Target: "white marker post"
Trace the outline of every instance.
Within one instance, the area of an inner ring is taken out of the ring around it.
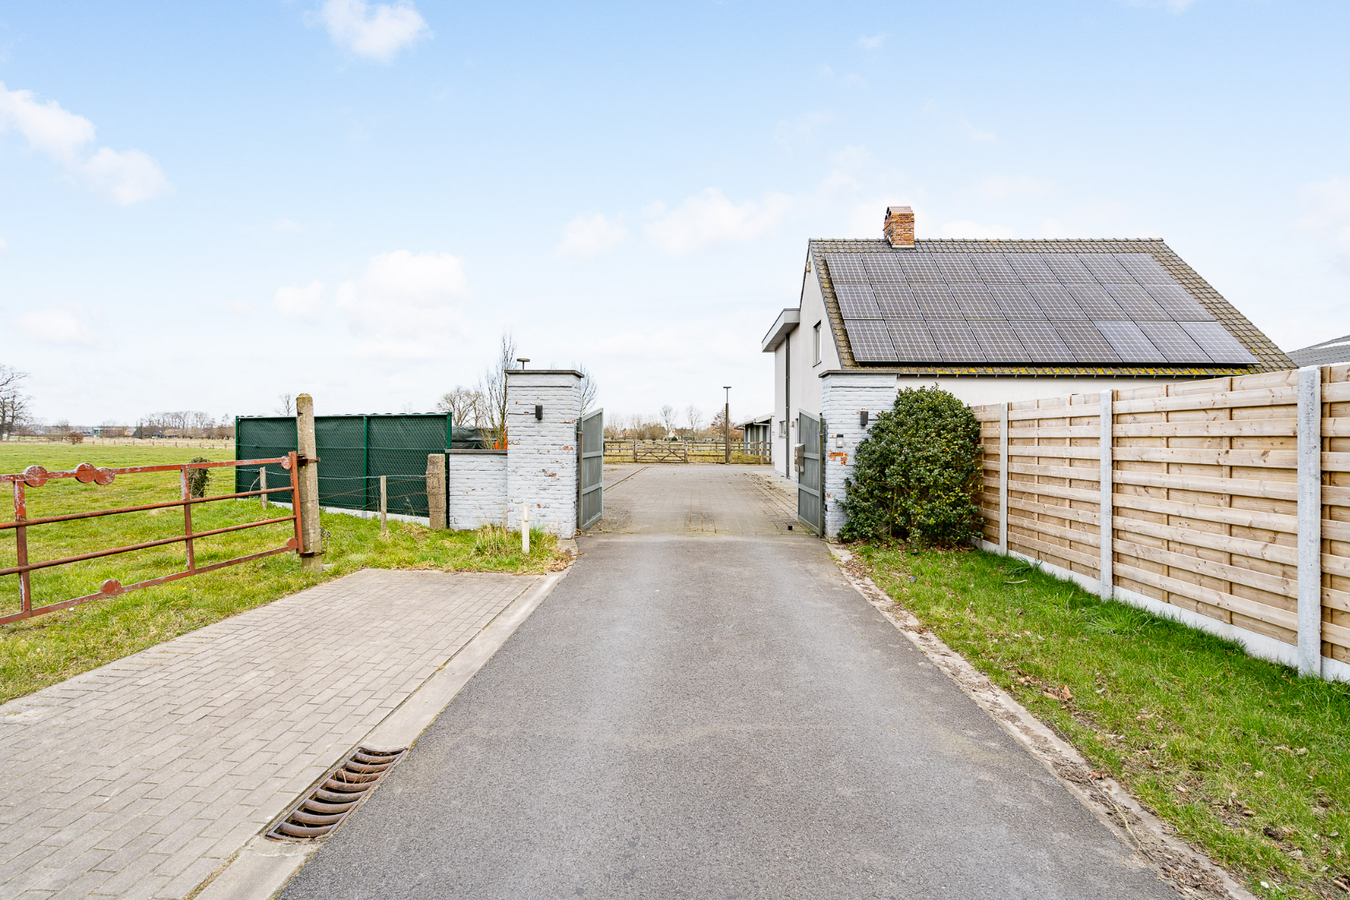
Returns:
[[[522,553],[528,555],[530,551],[530,537],[528,513],[528,504],[522,501],[521,510],[521,524],[522,546]]]

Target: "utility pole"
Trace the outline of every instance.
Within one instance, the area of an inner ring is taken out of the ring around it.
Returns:
[[[730,464],[729,428],[729,393],[731,386],[723,386],[726,393],[724,409],[724,464]]]

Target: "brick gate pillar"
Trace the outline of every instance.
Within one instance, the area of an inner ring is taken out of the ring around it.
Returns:
[[[852,470],[856,446],[867,434],[879,413],[892,410],[898,390],[897,376],[893,374],[842,372],[829,372],[822,375],[822,403],[821,410],[826,438],[823,466],[823,499],[826,537],[835,538],[848,519],[839,503],[845,495],[845,483]],[[867,423],[863,424],[863,412],[867,413]]]
[[[576,530],[578,487],[577,427],[581,412],[581,373],[574,370],[512,370],[507,372],[507,477],[508,523],[511,528],[519,528],[521,503],[529,504],[529,526],[549,531],[561,538],[573,538]]]

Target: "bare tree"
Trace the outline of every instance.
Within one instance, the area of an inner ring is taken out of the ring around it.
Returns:
[[[22,383],[29,374],[0,364],[0,439],[8,439],[14,431],[25,424],[29,418],[31,398],[22,392]]]
[[[506,384],[508,371],[516,368],[517,347],[513,337],[508,331],[501,335],[497,359],[485,372],[478,390],[483,398],[482,425],[486,430],[493,446],[504,446],[506,433],[507,399]]]
[[[582,374],[581,387],[581,410],[583,414],[590,410],[595,404],[597,396],[598,387],[592,375],[584,365],[578,364],[572,367]]]
[[[687,435],[689,440],[696,440],[704,424],[703,414],[697,407],[691,404],[685,411],[687,430]]]
[[[437,409],[450,414],[453,426],[479,427],[483,414],[484,399],[480,390],[457,385],[451,392],[445,394],[437,403]]]
[[[662,407],[659,412],[660,421],[665,431],[665,436],[669,436],[675,432],[678,426],[678,419],[676,411],[673,407],[667,404]]]
[[[277,415],[289,417],[295,415],[295,409],[294,398],[292,394],[287,393],[279,396],[279,404],[276,410]]]

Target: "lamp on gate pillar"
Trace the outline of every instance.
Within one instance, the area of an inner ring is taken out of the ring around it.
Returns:
[[[724,409],[724,464],[729,464],[730,460],[729,435],[729,391],[731,386],[724,386],[726,394]]]

